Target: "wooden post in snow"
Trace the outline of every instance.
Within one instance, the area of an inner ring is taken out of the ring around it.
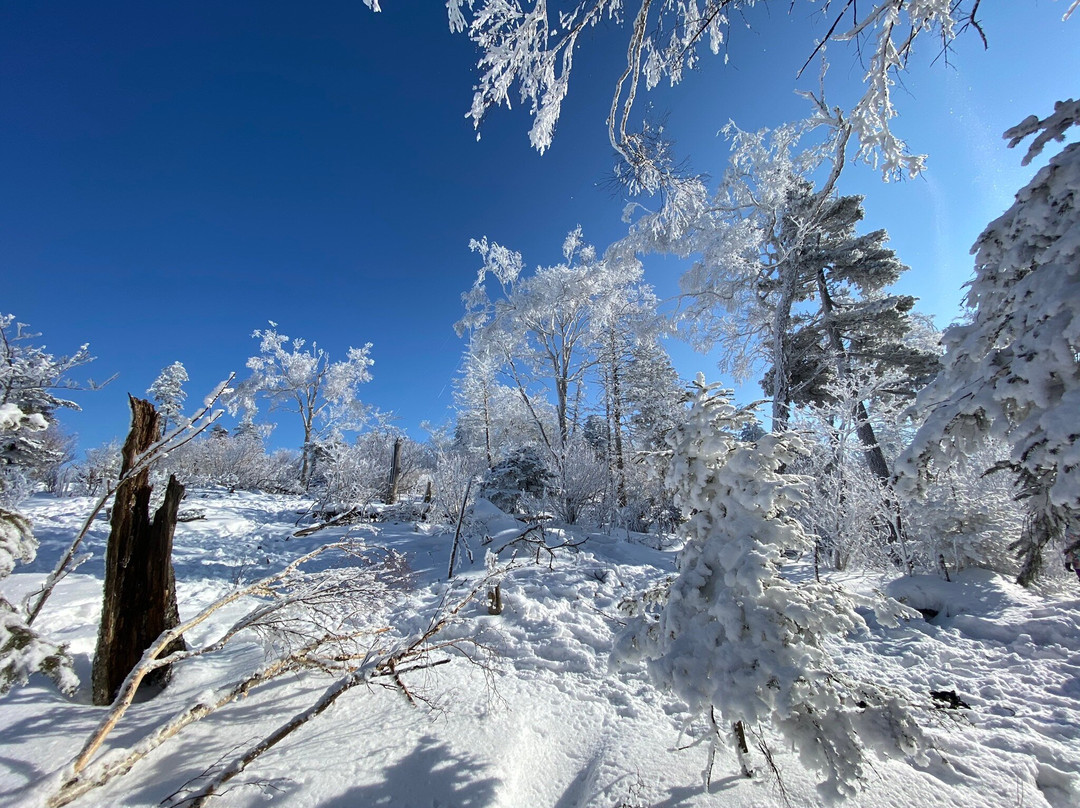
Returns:
[[[149,510],[151,490],[148,468],[120,484],[116,492],[111,517],[111,528],[107,546],[102,616],[92,672],[92,698],[95,705],[103,706],[111,703],[118,689],[145,651],[164,631],[179,625],[174,573],[171,555],[177,512],[185,488],[174,477],[170,477],[163,502],[151,521]],[[137,457],[157,441],[160,435],[159,416],[150,402],[129,396],[133,424],[122,450],[122,475],[131,468]],[[167,681],[170,670],[166,667],[154,672],[146,681],[160,686]],[[179,638],[160,654],[165,655],[185,647],[183,639]]]

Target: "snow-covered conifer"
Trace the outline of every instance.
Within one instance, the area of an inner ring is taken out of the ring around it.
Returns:
[[[183,414],[184,402],[188,394],[183,390],[183,386],[189,379],[186,369],[181,362],[177,361],[164,368],[146,392],[150,395],[157,404],[157,410],[162,419],[162,430],[167,431],[169,424],[176,426]]]
[[[870,774],[869,750],[914,753],[920,731],[899,700],[872,684],[850,681],[825,649],[828,638],[866,630],[864,619],[855,611],[856,601],[832,585],[816,583],[796,584],[780,576],[779,561],[783,550],[808,547],[809,539],[791,513],[804,501],[804,482],[776,470],[793,461],[800,446],[796,437],[769,433],[750,445],[736,437],[753,415],[730,405],[727,392],[708,387],[699,374],[689,418],[670,436],[671,459],[665,474],[686,521],[681,530],[686,543],[678,559],[678,572],[656,623],[643,618],[619,641],[621,658],[646,657],[651,676],[686,702],[691,712],[703,715],[715,730],[719,718],[743,740],[753,729],[771,727],[796,748],[804,764],[825,774],[821,789],[829,795],[851,795]]]
[[[908,491],[924,491],[936,468],[948,465],[993,436],[1009,448],[1009,455],[1001,461],[1017,474],[1019,496],[1027,502],[1028,518],[1017,544],[1021,554],[1020,582],[1030,583],[1040,571],[1043,548],[1080,519],[1080,361],[1080,144],[1066,145],[1017,195],[1013,205],[983,231],[975,245],[975,278],[970,282],[966,302],[972,313],[970,321],[949,328],[944,335],[944,371],[918,396],[917,407],[927,415],[898,470]],[[1014,146],[1030,134],[1038,134],[1024,162],[1080,121],[1080,101],[1058,102],[1053,114],[1042,121],[1033,116],[1004,134]]]

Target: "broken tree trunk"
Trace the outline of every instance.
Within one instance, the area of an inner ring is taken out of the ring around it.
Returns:
[[[148,468],[120,484],[115,495],[107,549],[102,616],[92,674],[93,704],[101,706],[110,704],[127,675],[139,661],[145,650],[165,631],[179,625],[172,557],[172,546],[178,508],[185,489],[174,477],[170,477],[163,502],[151,521],[149,510],[151,490]],[[122,451],[122,475],[131,468],[137,457],[157,441],[159,436],[159,418],[151,402],[128,396],[132,412],[132,426]],[[166,666],[147,677],[146,683],[161,686],[168,680],[169,670]],[[185,647],[183,639],[179,638],[160,654],[167,655]]]
[[[389,505],[393,505],[397,501],[401,462],[402,438],[397,438],[394,443],[393,449],[391,466],[389,474],[387,494],[385,502]]]

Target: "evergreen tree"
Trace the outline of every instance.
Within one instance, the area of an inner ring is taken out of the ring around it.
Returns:
[[[621,639],[617,653],[622,660],[646,659],[653,680],[675,692],[695,713],[704,715],[716,742],[720,720],[732,729],[732,737],[749,774],[747,734],[771,726],[796,748],[804,764],[825,774],[822,790],[832,796],[853,794],[870,773],[867,747],[883,752],[913,753],[920,737],[919,729],[897,698],[870,683],[853,682],[840,673],[824,647],[828,637],[866,630],[857,602],[834,586],[817,583],[796,584],[778,574],[783,550],[806,547],[809,540],[792,514],[803,500],[804,481],[777,471],[792,461],[800,447],[796,437],[771,433],[748,445],[737,438],[741,429],[753,423],[752,413],[731,406],[727,393],[708,387],[700,375],[687,421],[670,435],[668,442],[672,455],[665,475],[685,520],[681,530],[685,543],[678,560],[678,571],[656,620],[640,616]],[[884,610],[878,618],[894,622]]]
[[[1019,496],[1027,505],[1027,518],[1017,546],[1021,556],[1020,583],[1029,584],[1041,570],[1044,547],[1076,527],[1080,516],[1080,361],[1080,143],[1067,144],[1016,196],[1014,204],[983,231],[976,243],[975,277],[970,283],[966,302],[972,313],[971,320],[945,331],[944,371],[918,396],[918,407],[927,415],[900,467],[906,491],[924,492],[938,468],[947,467],[994,437],[1010,449],[999,465],[1015,472]],[[1057,102],[1054,113],[1042,120],[1033,115],[1006,133],[1013,147],[1030,135],[1036,136],[1024,163],[1080,121],[1080,101]]]
[[[163,433],[167,431],[169,424],[178,425],[183,416],[183,407],[187,394],[183,389],[183,384],[190,380],[182,362],[176,361],[162,370],[160,374],[146,391],[157,404],[157,411],[161,417]]]

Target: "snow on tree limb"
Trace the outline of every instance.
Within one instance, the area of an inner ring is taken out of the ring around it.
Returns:
[[[918,397],[917,408],[926,418],[898,466],[901,486],[913,493],[923,492],[937,468],[946,468],[961,455],[969,455],[993,437],[1009,448],[1009,456],[1001,461],[1018,475],[1019,495],[1029,504],[1029,519],[1022,538],[1024,558],[1020,579],[1027,584],[1038,570],[1041,549],[1080,515],[1080,440],[1075,413],[1080,412],[1080,206],[1080,144],[1067,145],[1017,194],[1013,206],[984,230],[975,244],[975,277],[969,284],[966,302],[972,313],[971,321],[949,328],[944,335],[944,370]],[[1057,104],[1054,114],[1042,120],[1032,116],[1005,134],[1015,146],[1024,136],[1039,133],[1028,157],[1078,123],[1078,103],[1070,101]]]
[[[534,118],[529,134],[532,146],[542,153],[551,145],[572,72],[574,51],[582,46],[581,34],[604,20],[627,30],[626,67],[615,83],[607,123],[611,145],[622,158],[621,175],[633,189],[653,193],[686,179],[671,163],[667,148],[646,130],[630,131],[631,117],[640,88],[653,89],[665,78],[673,85],[698,64],[702,48],[718,54],[731,35],[731,20],[758,5],[757,0],[704,0],[690,4],[679,0],[582,0],[561,3],[554,0],[446,0],[450,30],[467,34],[480,50],[479,80],[468,116],[478,130],[491,108],[510,105],[513,93]],[[961,31],[969,26],[982,33],[975,16],[979,0],[887,0],[863,6],[845,1],[833,17],[828,2],[818,8],[833,20],[826,35],[811,52],[819,55],[826,42],[872,44],[861,97],[848,116],[859,143],[858,157],[882,171],[884,179],[917,175],[924,167],[925,156],[911,154],[903,140],[893,133],[890,122],[897,114],[891,94],[917,40],[937,37],[946,50]],[[844,19],[850,11],[852,21],[845,27]]]

